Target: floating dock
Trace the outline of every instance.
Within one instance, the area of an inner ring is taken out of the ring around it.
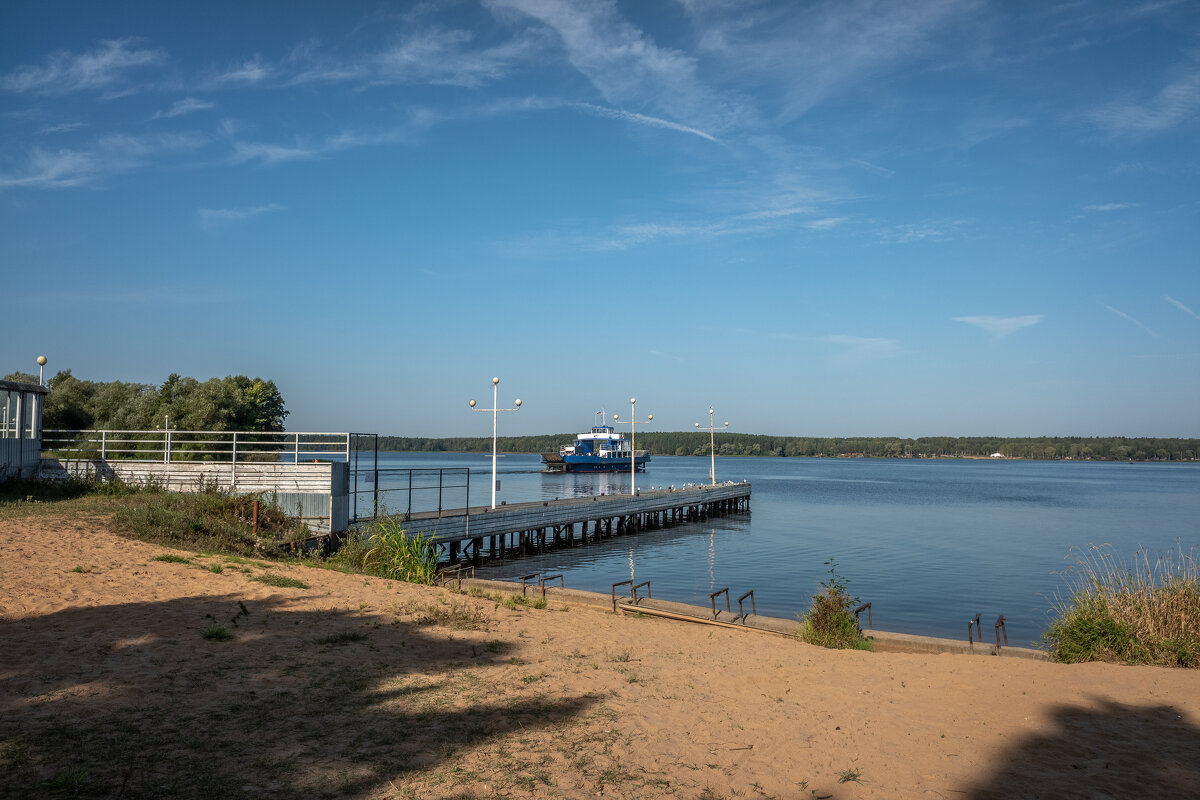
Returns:
[[[557,547],[579,546],[648,529],[701,520],[713,516],[749,510],[751,487],[749,482],[713,484],[637,492],[633,495],[603,495],[502,505],[493,509],[486,506],[408,514],[400,517],[410,531],[423,533],[441,548],[450,564],[466,558],[478,564],[483,558],[503,558],[510,554],[536,553]]]

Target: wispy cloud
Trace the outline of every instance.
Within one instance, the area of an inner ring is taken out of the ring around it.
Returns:
[[[79,54],[63,51],[53,52],[42,66],[24,65],[0,78],[0,88],[10,91],[55,94],[94,89],[106,89],[124,81],[134,69],[161,64],[166,58],[162,51],[140,47],[136,38],[104,41],[93,51]]]
[[[1140,206],[1140,203],[1124,202],[1117,202],[1113,203],[1095,204],[1084,206],[1082,210],[1086,213],[1104,213],[1128,209]]]
[[[697,76],[697,59],[678,50],[657,45],[652,38],[622,17],[615,3],[547,3],[540,0],[490,0],[487,4],[494,12],[511,14],[515,12],[534,18],[558,35],[570,65],[583,75],[610,105],[620,108],[644,108],[656,111],[655,117],[680,121],[683,126],[718,136],[749,110],[737,97],[713,91]]]
[[[228,225],[245,221],[264,214],[286,211],[286,206],[273,203],[266,205],[250,207],[215,209],[199,209],[196,214],[199,227],[204,230],[210,230]]]
[[[155,113],[153,117],[154,119],[179,117],[197,111],[211,109],[215,107],[214,103],[195,98],[189,97],[176,101],[168,110]]]
[[[878,231],[879,240],[890,243],[907,244],[928,240],[933,241],[944,241],[949,239],[962,227],[967,224],[965,220],[942,220],[920,223],[895,225]]]
[[[1200,316],[1190,308],[1178,300],[1168,295],[1164,295],[1164,299],[1169,303],[1173,305],[1185,313],[1200,321]]]
[[[896,355],[902,352],[901,344],[896,339],[863,337],[848,335],[829,335],[820,337],[819,341],[843,348],[833,359],[834,363],[844,366]]]
[[[48,189],[76,187],[93,183],[102,178],[130,171],[153,163],[167,155],[198,149],[209,141],[204,137],[193,134],[170,134],[142,137],[119,134],[103,136],[88,149],[62,149],[51,151],[40,148],[32,149],[22,169],[14,174],[0,175],[0,187],[18,187]]]
[[[628,111],[598,106],[587,103],[574,103],[569,106],[599,116],[629,122],[640,125],[671,130],[694,135],[715,143],[719,143],[718,139],[712,135],[701,130],[662,119]]]
[[[1157,333],[1141,322],[1128,314],[1109,305],[1103,306],[1113,314],[1134,324],[1142,329],[1151,336],[1158,337]]]
[[[492,46],[473,47],[474,34],[466,30],[429,28],[412,34],[396,45],[374,56],[368,63],[372,82],[441,85],[476,88],[510,74],[514,65],[527,59],[535,49],[534,38],[524,34]]]
[[[278,72],[275,66],[266,62],[261,56],[257,55],[252,58],[231,66],[211,78],[210,83],[218,85],[255,85],[268,83],[277,77]]]
[[[1152,98],[1140,102],[1130,99],[1123,99],[1110,102],[1095,109],[1089,114],[1091,120],[1114,135],[1135,137],[1160,133],[1174,128],[1200,111],[1200,71],[1194,71],[1171,82],[1156,93]]]
[[[795,119],[839,93],[887,70],[889,66],[924,56],[937,47],[937,34],[950,30],[959,22],[971,20],[982,5],[976,0],[929,0],[919,3],[881,3],[858,0],[806,3],[802,9],[794,4],[700,3],[686,4],[701,34],[701,51],[722,63],[730,72],[762,89],[773,88],[778,95],[778,117],[784,121]]]
[[[828,230],[838,226],[848,221],[847,217],[835,217],[831,218],[825,218],[811,221],[804,224],[804,227],[813,230]]]
[[[58,134],[70,132],[87,126],[85,122],[70,122],[68,123],[59,123],[44,126],[38,130],[38,134],[49,135]]]
[[[980,328],[996,339],[1003,339],[1020,329],[1036,325],[1043,319],[1044,315],[1039,314],[1007,317],[993,316],[969,316],[953,317],[952,321],[962,322]]]

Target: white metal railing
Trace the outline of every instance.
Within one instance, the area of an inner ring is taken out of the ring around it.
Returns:
[[[298,462],[312,460],[350,461],[352,433],[338,432],[258,432],[236,431],[184,431],[183,430],[43,430],[42,451],[44,456],[83,459],[171,462],[176,461],[199,461],[223,463],[268,462]]]

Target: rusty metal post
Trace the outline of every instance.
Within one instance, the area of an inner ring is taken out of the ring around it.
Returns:
[[[625,580],[612,584],[612,601],[613,613],[616,613],[617,610],[616,595],[615,591],[617,586],[628,585],[632,586],[634,582],[633,580]],[[584,533],[586,539],[586,525]]]
[[[1003,630],[1004,646],[1008,646],[1007,634],[1005,624],[1005,617],[1002,613],[998,618],[995,626],[997,649],[1001,647],[1000,641],[1001,633]]]

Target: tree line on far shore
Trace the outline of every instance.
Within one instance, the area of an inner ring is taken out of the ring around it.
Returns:
[[[804,437],[733,433],[726,432],[716,435],[717,454],[721,456],[926,458],[965,457],[989,457],[997,453],[1007,458],[1142,461],[1192,461],[1200,459],[1200,439],[1137,437],[929,437],[909,438],[887,437]],[[702,456],[710,453],[709,431],[639,432],[636,439],[637,449],[646,449],[653,455]],[[491,437],[461,437],[439,438],[379,436],[379,448],[383,451],[437,452],[491,452]],[[562,444],[575,441],[575,434],[544,435],[497,438],[497,448],[503,452],[524,453],[556,452]]]

